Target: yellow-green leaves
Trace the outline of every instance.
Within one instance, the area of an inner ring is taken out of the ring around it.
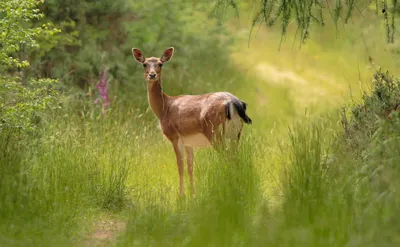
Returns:
[[[29,59],[29,49],[36,50],[41,50],[40,44],[49,47],[54,47],[56,42],[49,37],[61,32],[50,23],[39,25],[35,25],[35,21],[44,17],[38,8],[38,4],[44,1],[30,0],[0,0],[0,68],[4,72],[0,80],[0,131],[9,130],[13,133],[17,130],[30,131],[34,129],[37,117],[49,104],[55,97],[57,93],[52,86],[58,80],[48,79],[38,79],[30,77],[26,72],[25,68],[30,66]],[[39,43],[38,39],[47,41]]]
[[[36,27],[33,25],[33,21],[44,18],[44,16],[37,7],[40,1],[32,0],[0,0],[0,63],[8,67],[14,67],[21,68],[29,66],[29,63],[22,58],[20,53],[21,49],[33,48],[36,49],[40,48],[37,39],[39,37],[48,38],[61,31],[53,27],[51,23],[46,24]]]

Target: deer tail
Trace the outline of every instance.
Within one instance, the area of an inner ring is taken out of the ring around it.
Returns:
[[[239,117],[247,124],[252,124],[252,121],[249,116],[247,116],[246,112],[247,104],[239,99],[233,98],[232,101],[227,102],[226,106],[225,107],[226,111],[226,115],[229,120],[233,119],[232,118],[233,112],[232,113],[233,107],[234,107]]]

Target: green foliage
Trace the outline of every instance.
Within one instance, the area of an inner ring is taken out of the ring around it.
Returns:
[[[58,82],[57,80],[47,79],[33,80],[28,82],[27,86],[22,85],[20,78],[3,78],[0,79],[0,99],[2,100],[0,103],[0,131],[11,130],[18,130],[26,132],[33,131],[40,120],[40,113],[44,111],[49,106],[51,106],[58,93],[52,86]]]
[[[163,199],[163,192],[159,190],[146,192],[145,198],[137,198],[137,201],[142,201],[144,205],[136,207],[134,211],[129,213],[129,220],[125,234],[121,237],[119,245],[126,246],[132,245],[137,246],[149,245],[156,246],[175,246],[179,245],[190,246],[249,246],[253,237],[253,216],[257,211],[261,199],[260,180],[253,159],[259,151],[254,143],[255,136],[251,135],[244,137],[238,149],[219,153],[209,150],[200,158],[196,160],[196,182],[195,195],[173,201],[172,205],[168,205]],[[206,155],[210,159],[203,159]]]
[[[282,35],[286,34],[290,22],[294,20],[298,27],[297,31],[300,31],[300,40],[304,43],[309,36],[309,31],[312,24],[316,23],[322,25],[326,24],[324,11],[328,9],[333,20],[337,24],[342,15],[343,9],[347,8],[344,19],[345,19],[346,24],[350,17],[355,5],[355,1],[352,0],[348,1],[337,0],[333,5],[332,1],[308,0],[260,0],[258,10],[253,19],[252,30],[258,23],[264,23],[270,26],[275,25],[279,19],[281,23],[282,29]],[[217,7],[227,5],[237,9],[237,4],[232,4],[233,1],[217,1]]]
[[[389,7],[388,2],[389,1],[386,0],[382,1],[383,5],[383,7],[382,12],[384,16],[385,24],[387,32],[387,42],[390,43],[394,43],[395,25],[395,15],[397,11],[398,13],[397,6],[397,0],[392,0],[392,6]],[[375,1],[378,2],[377,0]],[[388,13],[391,12],[390,14]]]
[[[290,132],[290,146],[285,148],[290,149],[290,155],[289,164],[291,164],[284,167],[285,175],[283,185],[283,193],[285,197],[284,207],[293,207],[295,204],[298,208],[306,205],[309,207],[304,209],[304,214],[300,217],[313,217],[313,215],[323,201],[326,188],[328,182],[326,179],[325,170],[323,167],[323,152],[321,127],[316,124],[310,124],[305,126],[295,126]]]
[[[30,65],[24,58],[24,53],[20,53],[22,49],[40,49],[38,39],[50,40],[53,35],[60,31],[52,27],[51,23],[43,24],[38,27],[32,26],[33,21],[44,17],[37,8],[39,2],[34,0],[26,1],[12,0],[14,1],[1,1],[0,3],[0,16],[2,16],[0,23],[0,42],[1,46],[0,59],[0,68],[2,68],[2,72],[7,72],[0,79],[0,131],[10,130],[13,131],[17,130],[32,131],[38,120],[38,116],[51,102],[58,93],[50,86],[58,82],[57,80],[28,78],[21,69]],[[21,72],[23,78],[14,75],[17,71]]]
[[[47,246],[70,246],[80,240],[79,235],[86,230],[92,213],[101,210],[113,212],[119,212],[130,204],[127,196],[128,188],[127,179],[131,173],[131,169],[138,161],[138,151],[131,151],[132,139],[128,137],[142,127],[129,123],[123,125],[119,123],[113,123],[112,115],[110,120],[96,121],[86,120],[84,124],[74,115],[59,109],[53,109],[52,113],[46,113],[54,120],[38,131],[40,138],[24,137],[17,139],[6,135],[7,133],[1,132],[0,145],[0,212],[0,236],[2,243],[8,246],[34,245]],[[123,150],[117,143],[125,145]]]
[[[395,220],[399,210],[398,178],[400,118],[398,111],[399,82],[383,73],[376,73],[373,94],[363,97],[363,102],[352,109],[352,117],[344,120],[346,126],[343,139],[329,131],[334,127],[327,121],[304,122],[291,128],[287,145],[282,145],[282,173],[277,178],[273,167],[277,158],[274,152],[275,141],[280,138],[275,124],[281,124],[277,118],[283,112],[290,119],[297,106],[281,85],[263,87],[264,79],[243,76],[233,64],[229,47],[235,39],[227,35],[226,29],[207,15],[210,7],[207,1],[104,1],[50,0],[41,3],[40,8],[46,17],[21,22],[20,27],[33,31],[26,42],[23,34],[10,49],[1,70],[3,75],[0,87],[0,126],[0,238],[5,246],[80,246],[93,222],[98,226],[99,212],[118,213],[127,221],[126,232],[121,232],[116,244],[123,246],[378,246],[398,243],[397,234],[400,227]],[[168,94],[194,94],[226,90],[249,98],[249,110],[260,113],[252,131],[245,129],[238,151],[218,154],[212,150],[198,150],[195,157],[195,195],[178,199],[178,176],[172,147],[162,136],[153,115],[148,108],[142,68],[131,57],[132,46],[141,48],[147,56],[158,56],[166,47],[173,46],[177,49],[173,60],[164,66],[163,87]],[[109,72],[110,106],[102,116],[100,106],[94,104],[94,85],[102,68]],[[313,9],[315,15],[302,14],[312,2],[284,1],[298,4],[299,8],[282,9],[281,17],[295,18],[304,25],[311,25],[321,12],[319,7]],[[260,56],[256,59],[243,49],[238,49],[244,62],[255,66],[271,57]],[[258,103],[265,100],[263,90],[268,92],[272,107],[266,108]],[[30,67],[10,67],[9,57]],[[276,6],[269,5],[270,21],[278,14]],[[337,7],[335,14],[351,18],[345,9]],[[35,33],[43,24],[49,22],[49,32]],[[58,98],[56,89],[65,91],[61,101],[54,101]],[[36,135],[9,135],[17,130]],[[236,8],[236,1],[217,1]],[[311,84],[301,84],[299,88],[309,89]],[[350,7],[357,1],[347,1]],[[267,141],[264,136],[275,136]],[[38,13],[33,4],[32,13]]]
[[[140,47],[147,56],[158,56],[166,47],[175,46],[177,53],[173,60],[164,68],[163,81],[168,93],[177,94],[190,89],[194,92],[212,88],[222,90],[238,85],[236,72],[230,61],[227,47],[231,40],[225,35],[223,27],[217,25],[203,13],[198,12],[207,5],[201,3],[193,7],[188,3],[164,1],[153,3],[150,9],[147,1],[102,1],[94,4],[90,1],[46,1],[39,6],[46,17],[28,24],[37,27],[48,21],[63,32],[48,36],[35,36],[36,49],[22,49],[10,55],[25,57],[31,66],[20,69],[12,69],[5,72],[7,83],[1,87],[3,128],[27,131],[35,135],[18,135],[19,139],[11,138],[10,131],[1,131],[0,147],[4,155],[0,164],[1,194],[0,207],[0,238],[8,245],[38,245],[45,246],[76,245],[91,222],[91,214],[100,210],[115,213],[127,208],[131,209],[144,202],[149,188],[165,186],[156,178],[159,162],[151,162],[152,150],[162,148],[166,152],[159,152],[160,162],[171,162],[168,143],[162,142],[161,135],[153,124],[154,116],[149,112],[142,69],[132,58],[131,51],[132,46]],[[93,85],[97,81],[100,68],[108,71],[111,106],[103,117],[98,106],[94,104],[95,93]],[[55,101],[58,91],[64,91],[60,101]],[[60,78],[56,80],[45,79],[35,80],[36,77]],[[80,85],[84,90],[74,87]],[[206,69],[213,73],[204,73]]]
[[[327,21],[326,16],[332,19],[337,28],[339,22],[342,20],[347,24],[356,10],[362,15],[362,11],[366,9],[373,4],[376,12],[382,11],[384,24],[387,30],[387,43],[394,43],[396,21],[395,17],[398,10],[397,0],[386,0],[382,1],[374,0],[370,1],[340,0],[260,0],[257,8],[257,12],[253,19],[251,30],[258,24],[264,23],[268,26],[274,25],[278,22],[281,23],[281,35],[286,36],[290,22],[296,21],[297,26],[296,35],[300,32],[299,38],[301,42],[305,42],[309,38],[312,25],[318,24],[324,26]],[[217,0],[214,9],[225,9],[231,7],[238,13],[238,1],[228,0]]]
[[[30,73],[38,76],[42,76],[64,78],[64,81],[76,84],[82,87],[87,87],[89,83],[97,80],[100,70],[102,57],[105,52],[111,54],[110,62],[113,64],[109,66],[112,72],[116,65],[117,61],[121,59],[120,55],[122,47],[125,41],[126,31],[123,26],[126,21],[133,17],[130,11],[129,2],[123,1],[103,1],[99,2],[70,0],[66,1],[51,0],[45,2],[40,6],[43,12],[46,16],[46,21],[50,21],[63,32],[56,37],[57,45],[45,53],[37,54],[32,58],[33,68]]]
[[[361,103],[353,107],[351,118],[344,118],[345,129],[338,133],[332,132],[333,125],[328,117],[302,121],[290,129],[288,143],[282,146],[283,171],[281,175],[280,185],[282,197],[282,205],[272,212],[268,210],[260,212],[258,223],[252,226],[257,235],[252,243],[255,247],[261,244],[276,246],[398,246],[400,239],[396,236],[400,226],[396,220],[399,212],[399,169],[400,155],[398,148],[400,144],[398,96],[400,95],[398,80],[391,77],[386,73],[376,72],[374,79],[374,87],[370,95],[365,95]]]
[[[363,96],[363,101],[352,108],[351,112],[352,118],[350,122],[345,115],[343,121],[349,143],[353,145],[360,146],[358,149],[362,149],[371,139],[374,134],[382,123],[383,119],[389,120],[395,117],[400,108],[400,80],[391,77],[388,72],[384,73],[379,70],[374,76],[372,94]]]
[[[343,117],[344,129],[342,133],[333,135],[328,132],[331,128],[330,124],[323,124],[323,120],[313,120],[313,124],[299,125],[290,132],[290,144],[285,148],[290,148],[290,158],[285,166],[285,172],[282,177],[283,203],[282,213],[277,216],[274,223],[279,229],[277,234],[284,238],[282,245],[311,246],[380,246],[384,245],[393,246],[400,244],[396,233],[400,227],[396,220],[399,210],[398,203],[400,183],[398,181],[400,156],[398,151],[399,143],[399,98],[400,94],[398,80],[394,79],[387,74],[379,71],[374,75],[374,87],[371,94],[364,96],[362,102],[352,108],[351,118]],[[278,241],[278,237],[272,239]]]
[[[391,76],[388,72],[384,73],[379,70],[374,76],[373,83],[374,87],[370,95],[364,95],[362,102],[352,108],[352,113],[349,121],[344,115],[345,136],[348,147],[352,148],[352,156],[357,160],[364,164],[364,170],[373,172],[377,168],[380,172],[376,171],[372,174],[379,180],[384,180],[391,183],[395,181],[383,179],[381,172],[387,171],[389,174],[396,175],[399,171],[396,165],[399,161],[399,156],[397,151],[395,151],[398,147],[400,135],[399,129],[400,103],[400,80]]]
[[[132,57],[131,48],[136,46],[142,50],[146,56],[160,56],[167,47],[174,46],[176,50],[176,55],[166,70],[171,71],[163,74],[167,80],[169,74],[180,74],[172,82],[172,86],[186,84],[181,82],[189,79],[192,75],[189,69],[196,60],[205,55],[214,57],[218,52],[218,58],[224,58],[227,52],[223,47],[228,43],[224,37],[224,28],[216,25],[204,14],[199,11],[205,9],[208,4],[202,3],[194,4],[177,0],[171,1],[159,1],[150,3],[146,1],[137,1],[109,0],[100,2],[68,0],[69,1],[51,0],[45,2],[41,7],[46,15],[46,21],[50,21],[64,32],[58,36],[58,45],[32,62],[31,74],[63,78],[65,88],[72,84],[85,89],[92,88],[97,81],[100,70],[106,68],[110,78],[110,88],[119,101],[132,103],[131,98],[137,96],[136,107],[144,107],[146,96],[142,72]],[[64,10],[67,5],[68,11]]]
[[[40,44],[35,40],[39,37],[46,39],[60,31],[53,28],[51,23],[46,23],[38,27],[32,27],[31,25],[32,21],[44,18],[43,13],[40,13],[37,7],[40,1],[28,0],[29,1],[15,0],[0,0],[0,15],[2,18],[0,22],[0,44],[1,48],[0,55],[0,63],[10,67],[25,67],[29,65],[29,62],[23,58],[14,56],[22,47],[23,49],[30,48],[38,48]]]
[[[400,107],[400,80],[394,78],[387,73],[379,71],[374,76],[373,89],[370,95],[365,95],[361,103],[353,107],[351,120],[344,118],[345,126],[345,136],[346,144],[342,150],[342,157],[348,157],[348,171],[354,173],[355,199],[355,207],[359,208],[359,218],[357,223],[368,222],[368,225],[356,230],[362,234],[369,234],[375,236],[373,243],[381,245],[385,243],[399,245],[399,239],[395,237],[400,225],[394,220],[399,211],[398,202],[398,189],[400,185],[397,178],[400,174],[399,166],[400,156],[398,151],[400,136],[399,127]]]
[[[196,160],[196,177],[196,197],[167,204],[164,195],[169,189],[147,191],[144,198],[137,198],[138,205],[133,213],[129,213],[129,220],[127,230],[118,243],[122,246],[136,245],[169,246],[181,245],[188,246],[340,246],[390,246],[398,244],[397,232],[400,226],[396,220],[399,210],[398,178],[400,170],[397,165],[400,161],[399,148],[399,111],[393,110],[399,95],[398,81],[379,71],[375,76],[373,94],[364,97],[362,103],[354,107],[351,120],[347,119],[347,130],[335,131],[332,120],[328,117],[310,120],[304,119],[289,130],[289,143],[281,147],[283,167],[279,183],[281,202],[277,207],[270,209],[268,198],[262,198],[259,193],[259,177],[252,164],[258,157],[261,144],[256,136],[251,136],[241,146],[239,152],[223,157],[213,153],[206,153],[207,159],[201,157]],[[373,134],[369,135],[366,129],[359,126],[368,126]],[[360,142],[355,147],[351,142]],[[392,109],[388,116],[387,109]]]
[[[352,178],[350,174],[346,174],[346,170],[341,170],[342,160],[336,163],[334,148],[329,147],[334,136],[331,131],[332,125],[329,116],[321,119],[303,119],[294,125],[289,132],[289,142],[281,148],[283,163],[283,169],[280,181],[282,197],[282,207],[263,217],[264,223],[259,226],[258,233],[266,235],[258,237],[258,242],[267,242],[272,245],[293,246],[342,246],[346,245],[353,246],[350,241],[351,237],[353,214],[356,207],[352,208],[353,190],[351,183],[347,180]],[[266,221],[271,222],[269,226]],[[273,231],[269,230],[272,226]]]

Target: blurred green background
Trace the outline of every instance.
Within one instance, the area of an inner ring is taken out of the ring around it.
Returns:
[[[289,19],[286,33],[282,36],[282,17],[272,26],[253,21],[265,2],[278,5],[282,1],[225,1],[177,0],[161,1],[105,0],[101,1],[81,0],[0,0],[0,72],[0,246],[396,246],[400,244],[399,231],[400,151],[400,81],[396,79],[400,66],[398,34],[394,33],[394,42],[387,42],[386,13],[397,28],[400,10],[396,1],[314,1],[323,6],[324,26],[313,20],[305,43],[300,39],[295,16]],[[160,56],[170,45],[176,49],[173,59],[163,67],[163,90],[170,95],[229,91],[248,103],[247,112],[254,124],[245,127],[239,153],[219,154],[207,148],[195,151],[195,176],[196,196],[178,197],[178,175],[172,146],[162,135],[156,118],[148,106],[143,69],[132,57],[132,46],[141,49],[145,56]],[[96,87],[105,71],[110,104],[105,107]],[[350,18],[345,22],[349,6],[353,6]],[[334,14],[339,6],[343,11],[337,19]],[[301,1],[287,1],[286,3],[300,6]]]

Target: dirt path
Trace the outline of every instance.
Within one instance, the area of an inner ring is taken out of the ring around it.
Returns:
[[[124,232],[126,227],[126,223],[114,217],[110,216],[106,216],[97,221],[93,225],[93,230],[91,234],[86,238],[84,242],[84,246],[92,247],[96,246],[114,246],[116,238],[119,233]]]

